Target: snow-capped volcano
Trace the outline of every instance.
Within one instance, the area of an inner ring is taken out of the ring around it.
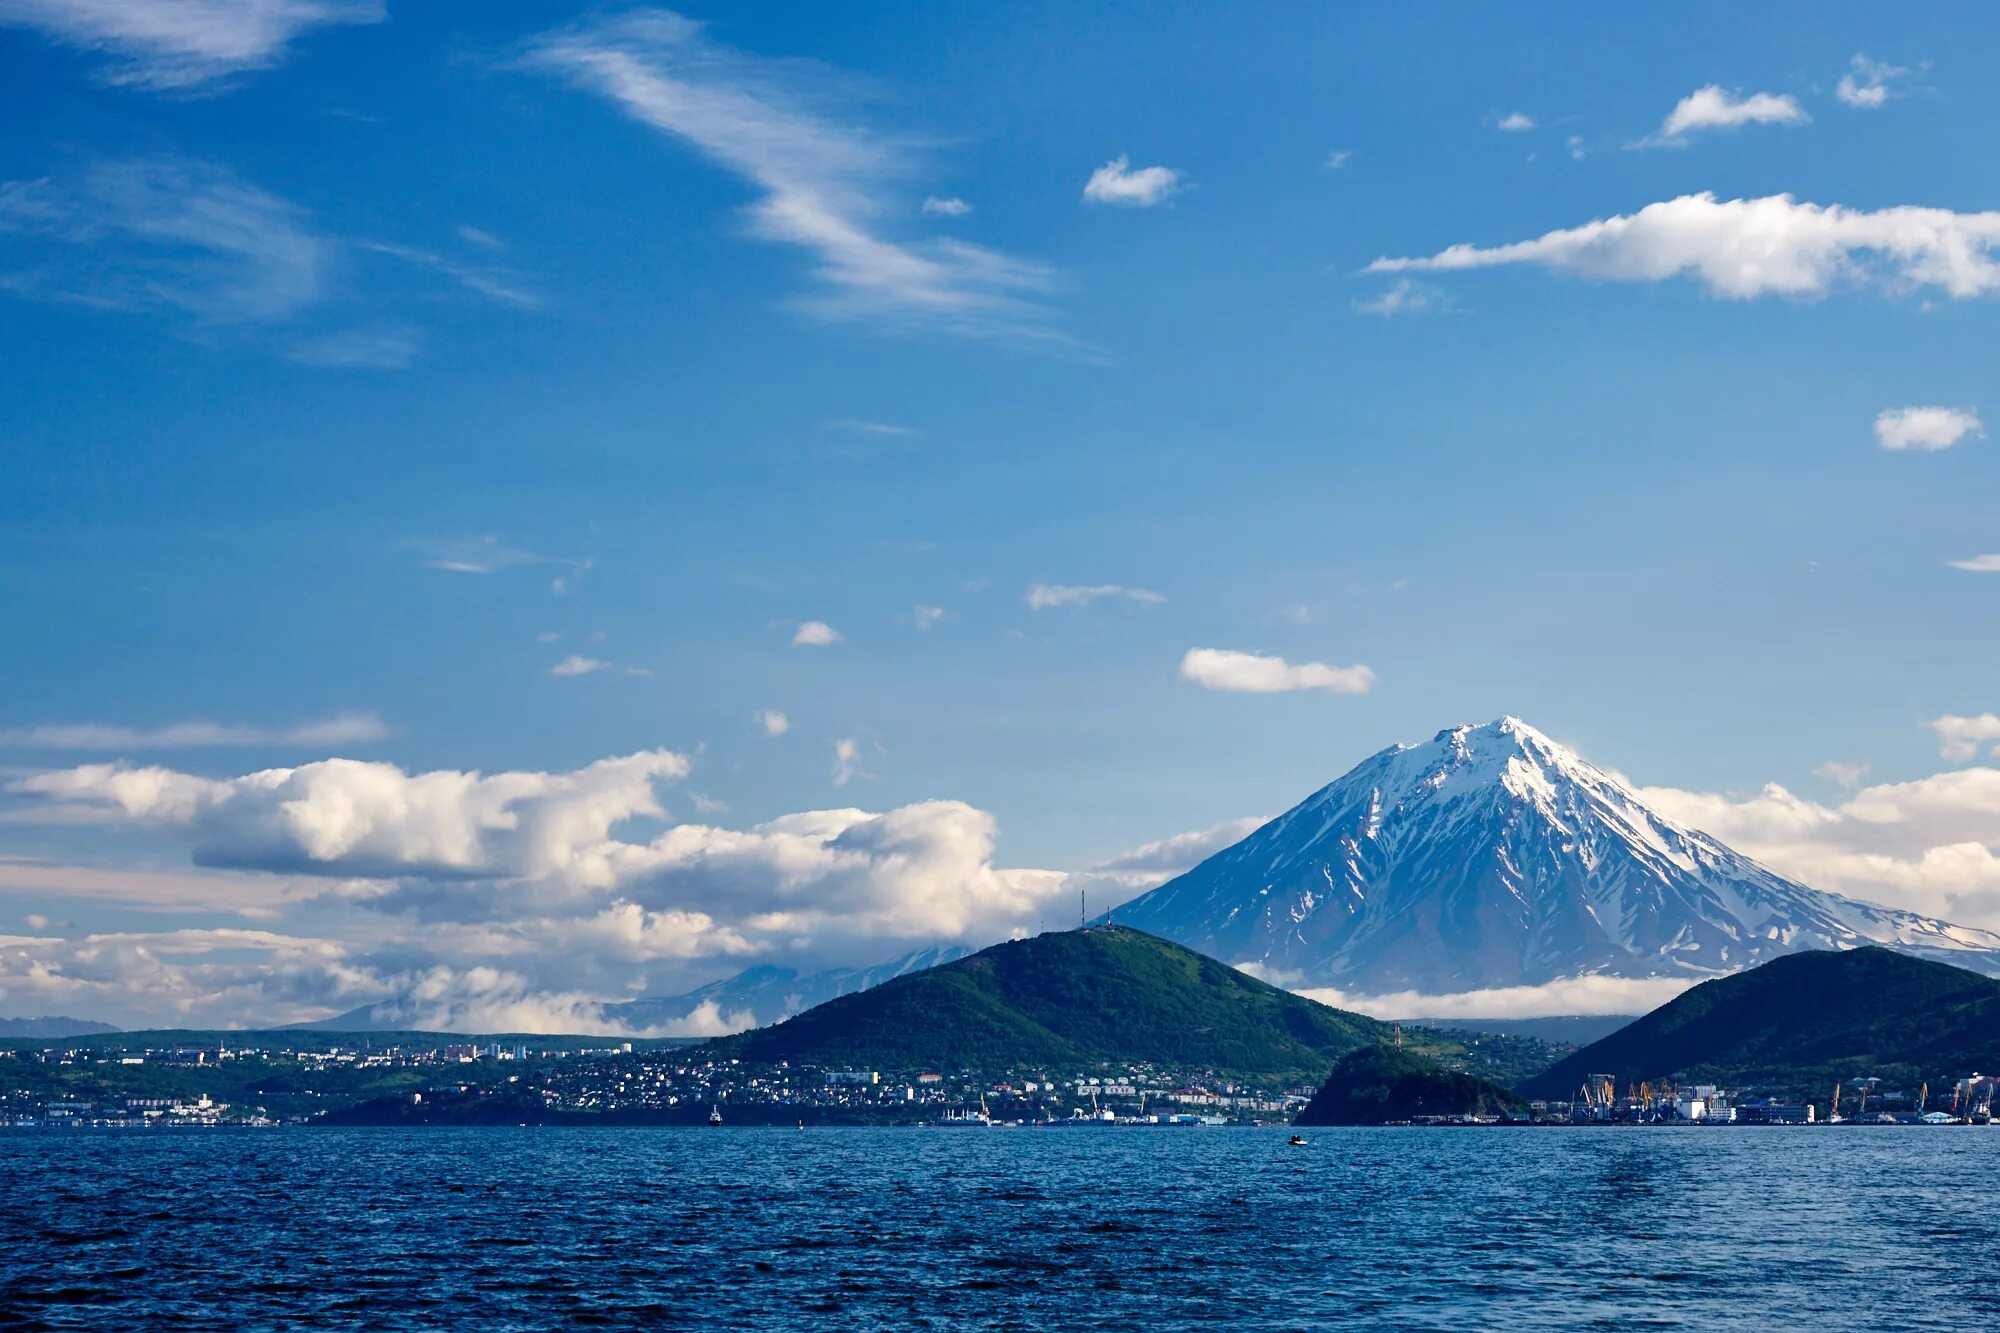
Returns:
[[[1514,717],[1442,731],[1428,743],[1385,749],[1240,842],[1116,910],[1116,919],[1233,963],[1254,963],[1287,982],[1378,994],[1409,990],[1436,994],[1540,983],[1586,974],[1644,977],[1726,973],[1791,952],[1879,944],[1989,972],[2000,972],[2000,935],[1844,898],[1801,885],[1648,808],[1630,787]]]

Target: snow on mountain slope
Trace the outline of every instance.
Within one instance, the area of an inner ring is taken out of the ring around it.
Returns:
[[[1592,974],[1622,977],[1697,976],[1734,971],[1789,952],[1876,944],[2000,974],[2000,936],[1821,892],[1784,878],[1701,833],[1650,810],[1628,786],[1512,717],[1444,730],[1426,744],[1385,749],[1235,845],[1116,910],[1115,919],[1233,963],[1257,965],[1288,984],[1335,986],[1350,992],[1463,992]]]

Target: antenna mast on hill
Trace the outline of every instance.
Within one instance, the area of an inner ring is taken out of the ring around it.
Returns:
[[[1087,909],[1086,900],[1088,891],[1080,886],[1079,891],[1079,923],[1080,929],[1087,925]]]

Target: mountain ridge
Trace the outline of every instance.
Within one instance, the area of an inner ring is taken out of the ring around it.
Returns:
[[[1771,871],[1712,837],[1650,809],[1630,786],[1512,716],[1489,723],[1446,728],[1426,743],[1385,748],[1235,844],[1115,910],[1116,920],[1297,984],[1333,986],[1352,992],[1437,994],[1540,984],[1581,974],[1633,978],[1722,975],[1798,950],[1890,944],[1912,953],[2000,972],[2000,935],[1816,890]]]
[[[827,1002],[773,1026],[714,1040],[705,1048],[719,1056],[754,1061],[907,1068],[1081,1068],[1103,1061],[1214,1069],[1244,1074],[1322,1074],[1340,1054],[1390,1037],[1389,1025],[1284,991],[1179,945],[1122,925],[1105,925],[1004,942],[969,956]]]
[[[1612,1074],[1619,1086],[1662,1077],[1735,1086],[1784,1084],[1823,1093],[1835,1079],[1877,1075],[1917,1079],[2000,1068],[2000,981],[1954,966],[1875,946],[1847,951],[1810,951],[1778,958],[1755,969],[1705,982],[1605,1038],[1584,1047],[1521,1085],[1528,1096],[1566,1098],[1591,1074]]]

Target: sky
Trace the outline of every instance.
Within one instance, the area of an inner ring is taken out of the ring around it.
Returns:
[[[757,962],[812,967],[1056,926],[1162,879],[1390,744],[1513,713],[1644,787],[1663,807],[1822,889],[2000,926],[1994,387],[2000,193],[1983,151],[2000,116],[2000,19],[1983,7],[1379,7],[772,5],[684,9],[386,0],[0,0],[0,816],[0,1011],[148,1025],[301,1022],[392,996],[462,1025],[577,1030],[607,1001],[678,991]]]

